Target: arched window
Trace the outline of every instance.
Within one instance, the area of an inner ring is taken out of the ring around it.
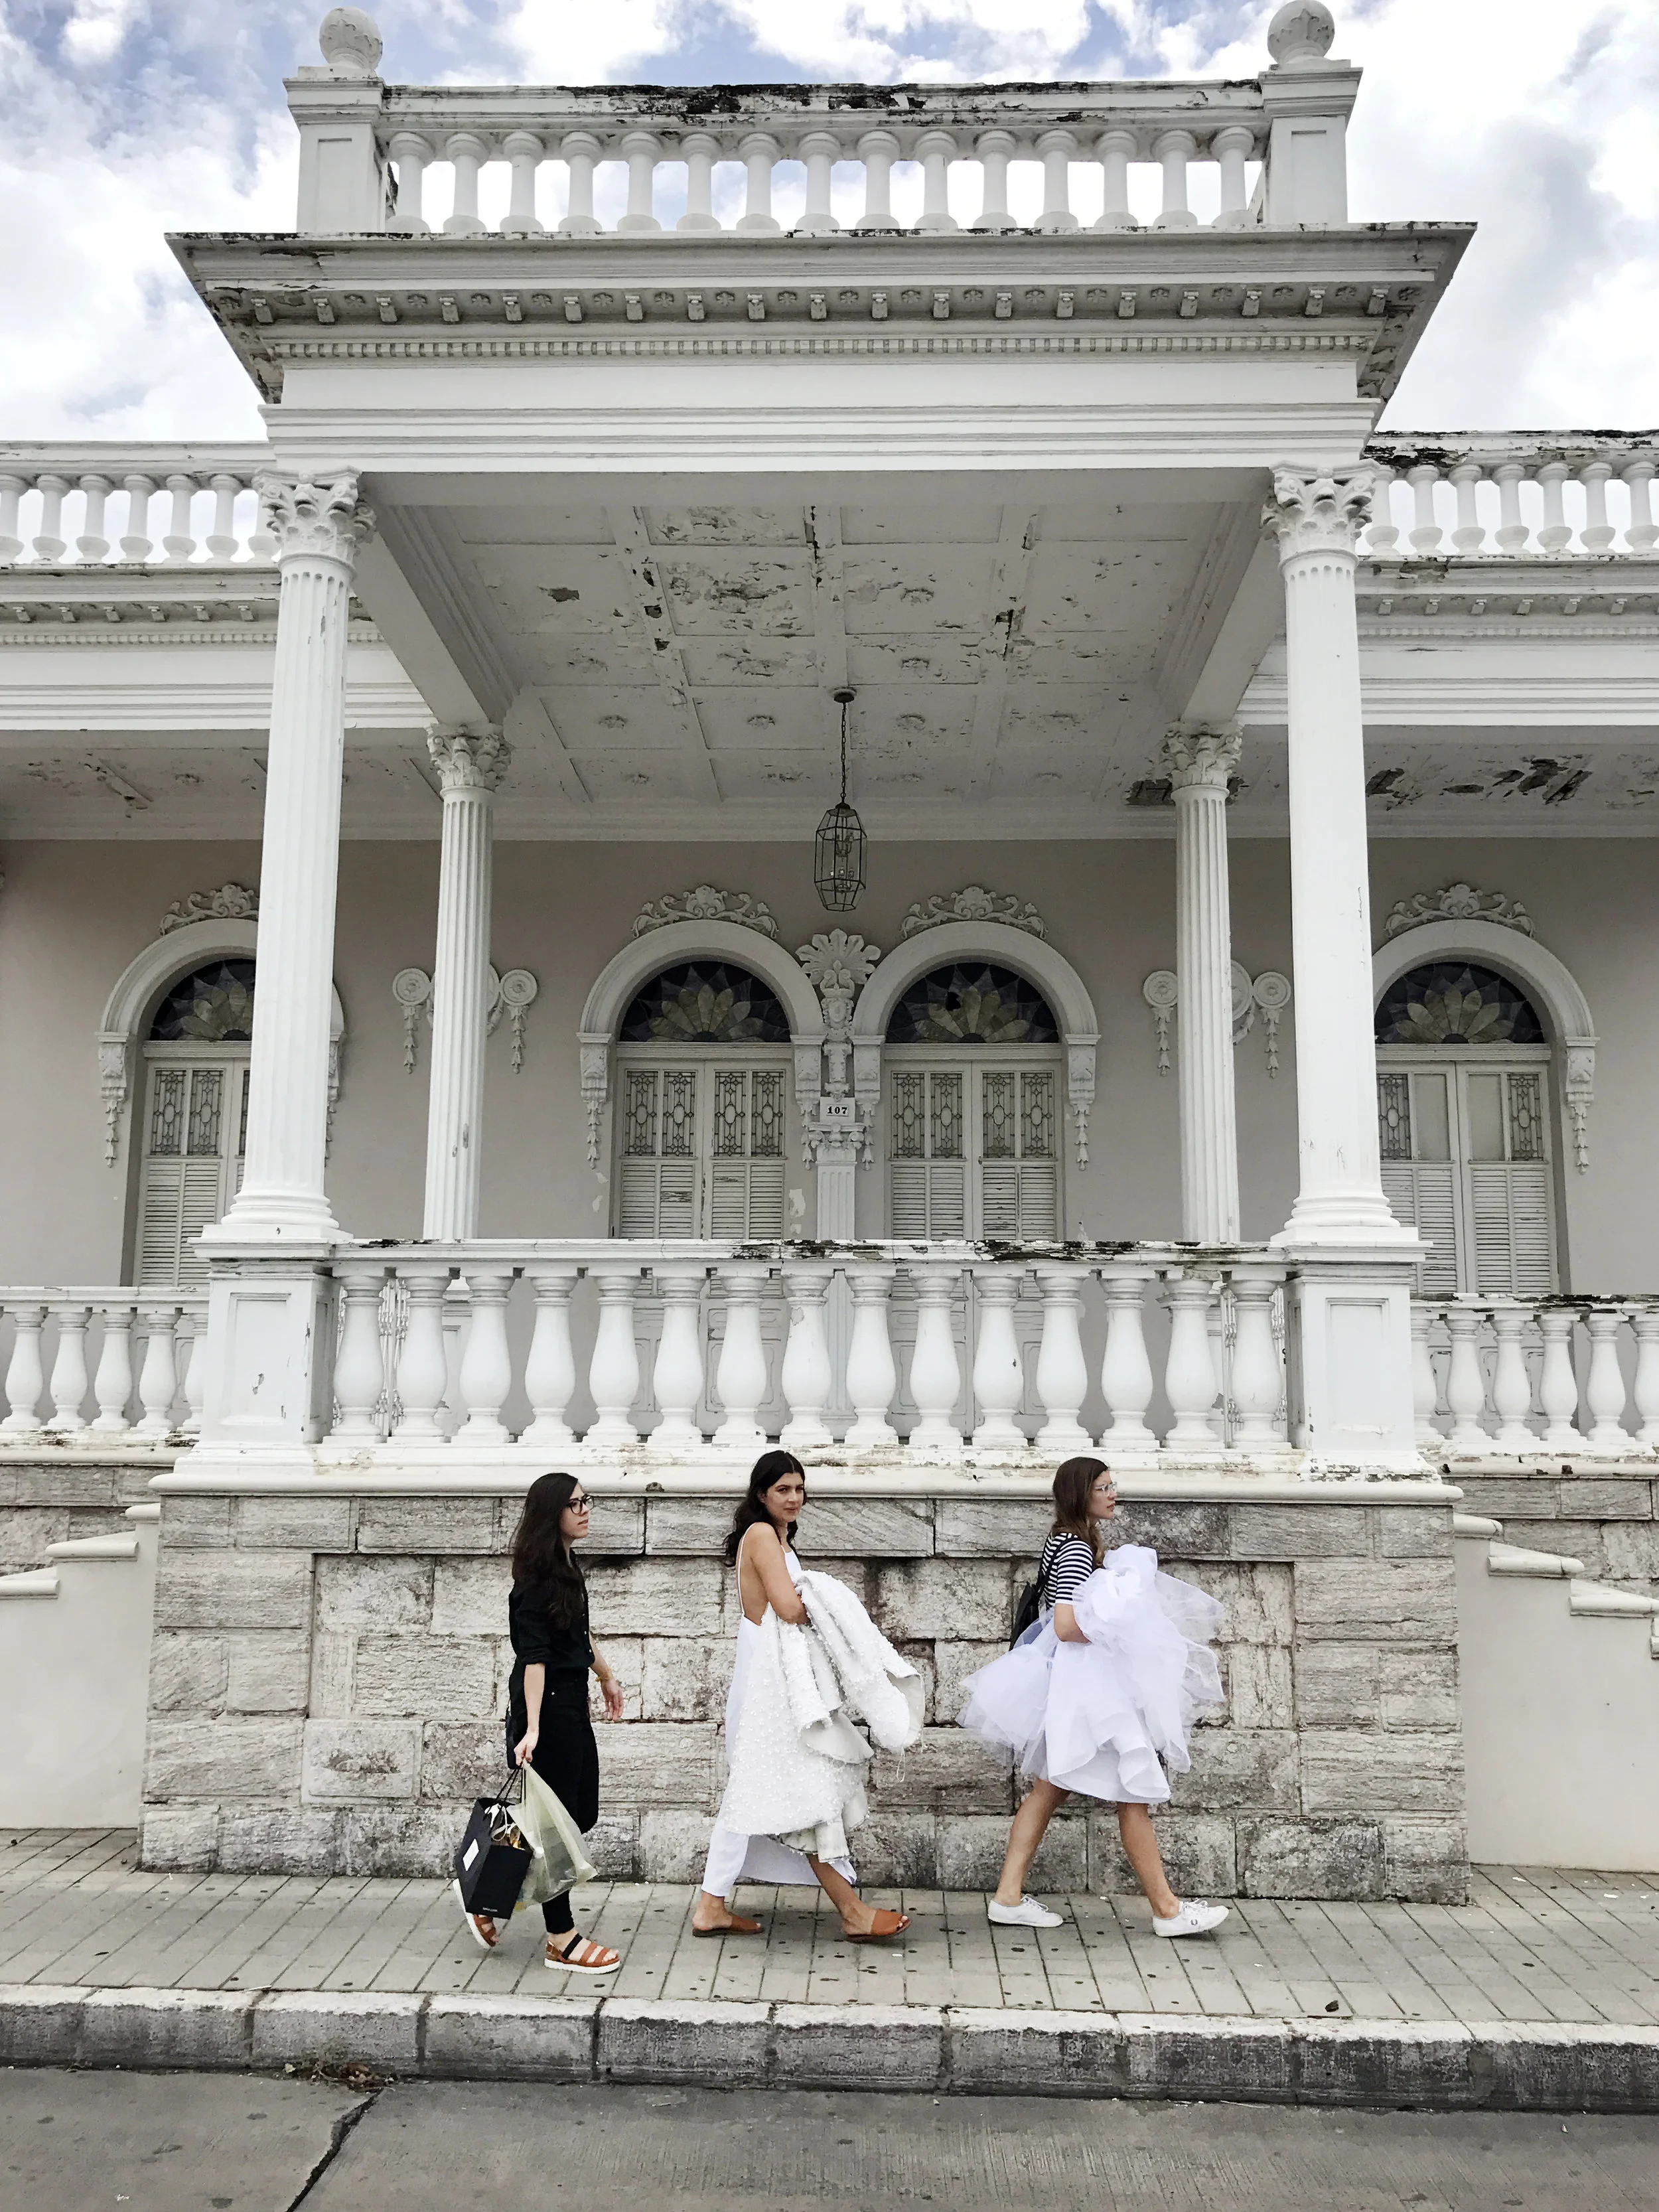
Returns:
[[[1556,1287],[1548,1042],[1536,1009],[1521,987],[1492,968],[1452,957],[1413,969],[1386,989],[1376,1013],[1383,1189],[1398,1219],[1417,1227],[1431,1248],[1420,1270],[1423,1290],[1435,1295],[1542,1296]]]
[[[782,1236],[784,1224],[785,1103],[791,1032],[786,1012],[768,984],[732,963],[709,959],[677,964],[655,975],[630,1002],[618,1024],[619,1114],[617,1232],[624,1237],[755,1239]]]
[[[963,959],[924,974],[908,988],[889,1018],[885,1055],[890,1233],[898,1238],[1051,1239],[1059,1236],[1063,1064],[1059,1027],[1045,999],[1023,975],[990,963]]]
[[[139,1175],[137,1276],[142,1284],[194,1284],[205,1279],[205,1264],[191,1248],[197,1235],[224,1214],[240,1187],[246,1142],[248,1067],[254,1006],[255,963],[248,957],[213,960],[166,986],[143,1048],[145,1073]]]

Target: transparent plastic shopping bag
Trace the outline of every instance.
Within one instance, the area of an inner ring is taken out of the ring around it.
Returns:
[[[580,1832],[560,1799],[527,1763],[520,1771],[523,1787],[522,1801],[514,1808],[516,1823],[535,1853],[518,1894],[520,1907],[547,1903],[574,1887],[594,1878],[597,1869],[586,1854]]]

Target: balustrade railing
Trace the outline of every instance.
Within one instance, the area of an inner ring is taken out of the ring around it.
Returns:
[[[1659,1298],[1487,1299],[1468,1296],[1413,1305],[1414,1391],[1419,1441],[1430,1453],[1456,1457],[1575,1461],[1649,1457],[1659,1450]]]
[[[1100,1443],[1114,1456],[1279,1456],[1285,1451],[1280,1262],[1261,1251],[1202,1253],[1169,1245],[1033,1250],[1027,1257],[972,1247],[652,1245],[617,1243],[420,1245],[342,1254],[331,1263],[342,1300],[327,1450],[384,1461],[501,1449],[603,1460],[638,1453],[655,1461],[754,1456],[770,1437],[800,1453],[902,1453],[916,1458],[1062,1456]]]
[[[1365,536],[1364,550],[1375,558],[1468,558],[1483,556],[1579,557],[1613,555],[1651,556],[1659,541],[1651,495],[1659,446],[1653,438],[1497,438],[1445,443],[1385,438],[1370,441],[1365,454],[1380,472],[1374,520]]]
[[[3,1385],[9,1409],[0,1425],[0,1443],[36,1447],[48,1440],[97,1449],[124,1443],[161,1443],[175,1436],[192,1437],[199,1427],[203,1346],[207,1301],[205,1291],[167,1289],[43,1287],[0,1291],[0,1324],[10,1336]]]
[[[261,528],[253,477],[270,457],[261,447],[206,448],[15,445],[0,447],[0,564],[180,568],[190,565],[270,562],[275,543]]]

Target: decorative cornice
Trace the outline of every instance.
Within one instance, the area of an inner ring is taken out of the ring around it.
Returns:
[[[1046,939],[1046,926],[1034,907],[1014,895],[993,893],[978,885],[969,885],[955,894],[935,895],[910,907],[901,924],[901,934],[907,939],[923,930],[952,922],[991,921],[1024,931],[1039,939]]]
[[[766,904],[746,893],[725,891],[709,884],[700,884],[680,894],[667,895],[655,902],[647,901],[633,924],[632,933],[637,938],[671,924],[690,921],[725,921],[754,930],[775,940],[779,936],[777,923]]]
[[[1063,332],[951,331],[853,331],[827,335],[777,330],[762,337],[737,328],[714,337],[661,336],[571,337],[560,335],[409,338],[266,339],[261,349],[273,364],[346,361],[558,359],[707,360],[710,359],[896,357],[958,358],[1156,356],[1283,356],[1363,359],[1374,349],[1370,334],[1364,331],[1195,329],[1178,325],[1137,331]]]
[[[1283,465],[1273,470],[1272,498],[1263,508],[1262,526],[1277,538],[1281,560],[1311,553],[1355,554],[1359,534],[1370,522],[1375,484],[1374,472],[1366,467],[1311,474]]]
[[[258,918],[258,892],[228,881],[214,891],[192,893],[173,902],[161,917],[157,934],[163,936],[197,922],[213,920]]]
[[[445,797],[480,791],[494,793],[512,762],[511,750],[499,732],[489,728],[480,732],[434,728],[428,732],[428,753]]]
[[[354,471],[313,481],[276,469],[261,470],[255,479],[264,527],[276,541],[277,562],[294,556],[326,557],[352,567],[358,545],[374,533],[375,524],[373,512],[359,498],[359,479]]]
[[[1236,725],[1219,728],[1199,725],[1176,724],[1166,732],[1162,743],[1162,757],[1170,772],[1172,790],[1210,788],[1225,792],[1242,756],[1242,737]]]
[[[1530,937],[1535,934],[1534,924],[1522,902],[1501,894],[1482,892],[1465,882],[1449,884],[1438,892],[1421,893],[1394,905],[1382,927],[1387,939],[1421,926],[1437,921],[1479,920],[1499,924]]]

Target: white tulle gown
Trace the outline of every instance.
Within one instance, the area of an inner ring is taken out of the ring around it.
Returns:
[[[1218,1664],[1211,1646],[1223,1609],[1202,1590],[1158,1571],[1157,1552],[1145,1547],[1124,1546],[1113,1552],[1070,1601],[1087,1643],[1060,1642],[1048,1613],[1008,1652],[969,1678],[958,1724],[986,1742],[1012,1753],[1026,1776],[1110,1802],[1157,1804],[1170,1797],[1169,1777],[1191,1766],[1188,1735],[1197,1715],[1223,1704]]]

